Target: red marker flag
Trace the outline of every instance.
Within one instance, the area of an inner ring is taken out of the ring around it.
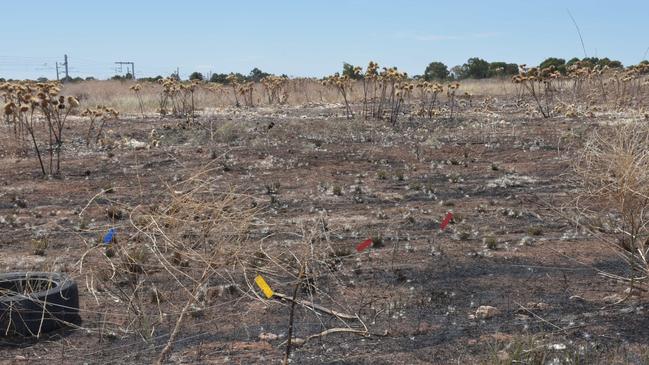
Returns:
[[[356,248],[357,252],[361,252],[371,246],[372,242],[372,239],[367,239],[356,246]]]
[[[440,225],[440,230],[444,230],[453,218],[453,214],[450,212],[448,212],[443,220]]]

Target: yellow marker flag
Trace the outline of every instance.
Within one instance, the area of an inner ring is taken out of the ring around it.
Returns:
[[[269,299],[273,296],[274,292],[273,291],[263,278],[259,275],[257,275],[255,279],[257,286],[261,289],[265,296]]]

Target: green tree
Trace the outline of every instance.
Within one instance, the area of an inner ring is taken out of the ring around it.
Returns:
[[[623,66],[621,62],[617,60],[612,60],[607,57],[600,59],[597,63],[600,67],[604,67],[606,66],[610,68],[623,68]]]
[[[448,78],[450,73],[447,66],[441,62],[431,62],[426,68],[422,76],[424,80],[428,81],[435,80],[443,80]]]
[[[271,74],[262,71],[258,68],[255,67],[253,70],[251,70],[247,78],[249,81],[258,82],[262,80],[264,78],[271,75]]]
[[[204,79],[204,77],[202,73],[198,72],[192,72],[189,77],[189,80],[194,80],[203,81]]]
[[[212,74],[209,81],[214,83],[227,84],[228,82],[228,78],[227,80],[228,74],[220,73],[215,73],[213,74]]]
[[[363,74],[360,72],[356,72],[360,69],[355,66],[344,61],[343,66],[343,70],[342,74],[343,76],[347,76],[351,79],[355,80],[359,80],[363,78]]]
[[[566,67],[569,67],[573,65],[578,62],[580,62],[580,59],[576,57],[574,57],[572,58],[566,62]]]
[[[505,77],[512,76],[518,74],[518,65],[513,63],[499,62],[491,62],[489,65],[489,77]]]
[[[594,66],[604,67],[606,66],[610,68],[624,68],[623,64],[618,60],[612,60],[607,57],[602,58],[594,57],[588,57],[580,59],[575,57],[569,60],[566,64],[567,67],[572,65],[577,62],[581,62],[583,66],[590,67],[596,67]]]
[[[586,57],[580,60],[584,66],[590,67],[593,67],[597,65],[600,61],[600,59],[596,57]]]
[[[454,79],[462,79],[466,78],[467,70],[464,66],[465,65],[457,65],[453,67],[452,67],[450,71],[450,76]]]
[[[565,59],[561,58],[549,57],[544,60],[539,66],[541,69],[550,67],[552,66],[561,73],[564,74],[566,73],[566,63]]]
[[[480,58],[475,57],[467,60],[467,62],[461,67],[466,71],[464,77],[472,78],[477,79],[483,79],[489,77],[489,66],[490,64],[486,61]]]

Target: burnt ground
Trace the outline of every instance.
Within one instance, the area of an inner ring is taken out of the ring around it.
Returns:
[[[107,310],[118,314],[122,305],[103,298],[100,306],[88,291],[77,264],[82,254],[110,227],[127,228],[128,222],[104,214],[113,200],[134,206],[157,198],[162,190],[210,163],[219,188],[243,190],[262,202],[260,235],[270,242],[290,244],[299,222],[327,220],[327,242],[339,252],[334,274],[318,278],[316,291],[299,293],[324,306],[359,315],[372,335],[336,333],[312,340],[292,351],[292,364],[541,363],[648,363],[649,353],[644,347],[649,334],[645,296],[633,296],[620,303],[625,286],[597,274],[599,270],[628,275],[624,263],[597,238],[573,224],[575,213],[568,208],[575,192],[570,180],[571,162],[585,135],[608,117],[581,119],[533,119],[505,106],[497,112],[468,108],[454,120],[401,120],[396,127],[380,121],[344,120],[339,106],[310,106],[221,111],[201,119],[201,126],[187,126],[175,119],[121,119],[110,124],[106,139],[114,142],[112,148],[84,147],[82,121],[73,121],[60,179],[41,179],[34,156],[17,156],[10,143],[4,140],[0,171],[0,268],[5,271],[38,270],[66,271],[80,283],[82,326],[49,335],[40,341],[0,340],[0,362],[59,363],[151,363],[167,341],[173,317],[152,330],[150,338],[117,331],[107,336],[101,317]],[[279,301],[263,301],[233,292],[217,298],[203,314],[190,317],[177,339],[170,363],[280,363],[285,349],[289,306]],[[294,335],[303,338],[332,327],[360,326],[297,306]],[[139,150],[123,142],[125,138],[148,142],[153,128],[160,137],[160,145]],[[273,277],[270,283],[277,292],[291,293],[291,278]],[[46,235],[49,243],[44,256],[34,255],[31,239]],[[475,318],[478,306],[495,306],[496,314],[488,318]],[[353,247],[368,237],[375,238],[375,246],[357,254]],[[439,224],[448,210],[456,216],[448,228],[440,232]],[[111,188],[107,199],[90,200],[104,189]]]

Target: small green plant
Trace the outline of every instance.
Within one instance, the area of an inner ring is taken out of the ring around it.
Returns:
[[[465,220],[465,216],[463,214],[459,213],[454,213],[453,215],[453,219],[452,217],[451,222],[455,224],[456,223],[461,223]]]
[[[115,192],[114,188],[110,182],[108,182],[104,187],[103,189],[104,193],[109,194],[111,194]]]
[[[111,206],[107,208],[106,209],[106,215],[112,220],[121,220],[126,218],[127,214],[125,211],[120,208],[116,206]]]
[[[81,216],[79,220],[79,230],[86,230],[88,227],[88,218],[85,216]]]
[[[31,243],[34,255],[43,256],[45,255],[45,251],[48,247],[48,239],[46,238],[40,238],[36,239],[32,239]]]
[[[124,257],[122,257],[122,263],[126,269],[128,273],[135,274],[144,273],[144,267],[149,257],[148,251],[143,247],[135,247],[124,251]]]
[[[413,190],[417,191],[422,190],[422,184],[418,182],[412,182],[409,187],[412,191]]]
[[[377,178],[380,180],[386,180],[387,178],[387,172],[384,170],[379,170],[377,173]]]
[[[403,171],[399,171],[395,174],[395,178],[399,181],[404,181],[405,179]]]
[[[359,184],[355,186],[354,193],[358,195],[362,194],[363,193],[362,186]]]
[[[370,239],[372,240],[372,247],[377,248],[383,247],[384,245],[384,241],[380,233],[375,235],[372,235]]]
[[[456,173],[452,173],[454,174],[449,175],[449,182],[454,183],[459,183],[463,181],[462,177],[458,174]]]
[[[334,185],[332,188],[332,193],[337,196],[341,196],[342,194],[342,189],[340,185]]]
[[[264,185],[266,192],[267,195],[276,195],[279,193],[280,185],[279,181],[273,181],[275,182],[267,183]]]
[[[352,254],[352,250],[348,246],[344,245],[340,245],[342,246],[338,246],[334,247],[333,251],[331,254],[331,256],[336,258],[340,257],[344,257],[348,256]]]
[[[490,236],[486,236],[483,238],[483,242],[486,248],[490,250],[496,250],[497,248],[497,241],[496,237],[489,235]]]
[[[528,229],[528,235],[533,236],[540,236],[543,234],[541,226],[530,226]]]

